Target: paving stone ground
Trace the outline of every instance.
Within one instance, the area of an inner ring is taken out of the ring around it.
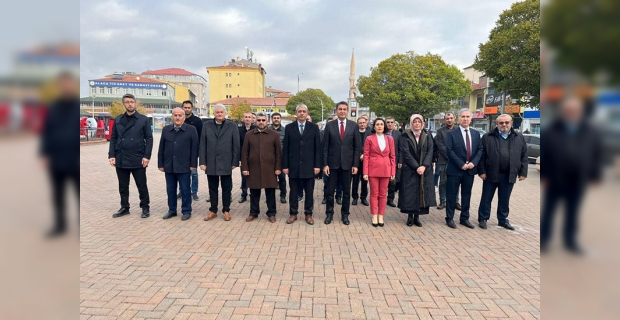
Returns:
[[[199,193],[200,201],[193,202],[193,217],[183,223],[179,217],[168,220],[160,219],[167,211],[164,175],[156,169],[156,158],[159,134],[155,134],[152,164],[147,171],[151,205],[151,218],[141,220],[137,190],[132,179],[130,191],[131,215],[112,220],[111,215],[120,207],[116,174],[107,159],[108,144],[81,146],[81,176],[80,309],[81,319],[427,319],[540,319],[539,205],[540,201],[539,175],[531,165],[528,179],[516,185],[512,194],[510,221],[517,229],[512,232],[497,226],[496,217],[492,216],[487,230],[458,227],[455,231],[445,225],[444,212],[433,208],[431,214],[422,218],[423,228],[405,226],[406,216],[388,206],[384,228],[372,228],[368,206],[351,206],[351,225],[345,226],[337,219],[330,225],[324,225],[325,206],[321,204],[323,183],[317,180],[315,191],[315,225],[309,226],[302,220],[288,226],[288,204],[278,204],[277,223],[268,223],[265,204],[259,219],[248,223],[249,202],[238,204],[240,183],[239,168],[233,174],[232,221],[226,222],[220,217],[210,222],[202,221],[208,210],[206,175],[200,174]],[[476,177],[472,196],[471,223],[476,222],[482,182]]]

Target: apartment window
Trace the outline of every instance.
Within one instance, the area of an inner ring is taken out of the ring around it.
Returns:
[[[239,76],[240,74],[241,73],[236,74]]]
[[[151,90],[149,89],[146,90],[146,95],[149,96],[153,95],[151,94]]]
[[[480,109],[484,108],[483,101],[483,96],[482,94],[478,94],[477,96],[476,105],[476,109]]]
[[[95,94],[96,92],[96,88],[92,87],[94,88],[91,88],[91,93]]]
[[[138,95],[143,95],[143,89],[138,89]]]
[[[116,88],[116,94],[119,95],[120,95],[120,88]]]
[[[240,84],[238,84],[238,87],[240,87]]]
[[[107,88],[107,92],[108,94],[112,94],[113,93],[112,88]]]
[[[166,96],[167,95],[166,91],[162,91],[162,96]]]
[[[99,93],[102,94],[104,93],[104,88],[102,87],[100,88],[99,89]]]

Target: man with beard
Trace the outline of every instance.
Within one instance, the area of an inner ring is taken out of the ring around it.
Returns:
[[[243,146],[245,137],[247,132],[256,128],[257,127],[253,124],[255,121],[255,115],[251,112],[245,112],[243,116],[243,125],[239,129],[239,140],[240,144],[238,149],[241,150]],[[241,197],[238,203],[242,203],[247,201],[247,177],[242,174],[241,177]]]
[[[277,112],[272,114],[272,124],[269,128],[277,133],[278,133],[281,143],[283,142],[285,134],[285,130],[281,125],[281,114]],[[278,177],[278,180],[280,192],[280,203],[286,203],[286,197],[287,193],[286,186],[286,174],[282,172]]]
[[[182,108],[184,112],[186,124],[194,126],[200,139],[201,133],[203,125],[202,120],[198,117],[193,114],[193,104],[191,100],[187,100],[182,103]],[[194,201],[198,201],[199,197],[197,196],[198,188],[198,184],[199,180],[197,168],[194,168],[191,172],[191,196]],[[179,192],[176,198],[181,198],[181,193],[179,188]]]
[[[435,144],[435,148],[437,155],[437,160],[435,170],[439,172],[440,179],[439,186],[439,192],[440,202],[436,209],[443,210],[446,205],[446,193],[447,179],[446,170],[449,160],[446,148],[445,142],[447,139],[447,134],[456,128],[455,123],[455,117],[453,113],[449,112],[444,115],[444,125],[438,130],[434,140]],[[461,210],[458,193],[459,189],[457,188],[456,202],[455,207],[456,210]]]

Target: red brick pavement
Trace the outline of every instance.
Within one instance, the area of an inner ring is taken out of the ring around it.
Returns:
[[[130,192],[131,214],[116,220],[110,217],[119,207],[116,174],[107,161],[107,144],[81,146],[81,250],[80,255],[81,319],[435,319],[536,319],[540,317],[539,209],[540,193],[538,173],[531,168],[528,179],[516,185],[512,195],[510,220],[517,230],[513,232],[497,227],[496,217],[492,217],[487,230],[460,228],[453,230],[445,226],[444,213],[433,208],[430,215],[422,218],[423,228],[405,226],[406,216],[388,207],[385,228],[372,228],[368,207],[351,205],[351,225],[343,226],[338,219],[330,225],[323,225],[325,207],[321,204],[323,183],[317,180],[315,191],[315,225],[309,226],[302,220],[290,225],[286,224],[288,204],[278,204],[277,223],[270,224],[262,212],[259,220],[246,223],[250,203],[239,204],[239,171],[234,172],[233,203],[231,207],[232,221],[226,222],[220,217],[207,223],[201,220],[208,211],[206,179],[201,173],[199,188],[200,201],[193,203],[193,217],[184,223],[178,218],[161,220],[167,209],[164,176],[156,168],[156,156],[147,171],[151,203],[151,218],[141,220],[137,190],[132,180]],[[472,223],[476,220],[482,182],[476,178],[472,199]],[[160,136],[156,135],[155,154]]]

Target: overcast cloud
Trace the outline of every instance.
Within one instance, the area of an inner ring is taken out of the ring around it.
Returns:
[[[297,93],[297,74],[304,72],[300,77],[300,88],[320,88],[335,101],[346,100],[348,93],[348,82],[351,51],[355,48],[356,76],[369,74],[370,68],[394,54],[412,51],[422,54],[429,52],[441,55],[445,61],[462,69],[472,64],[481,42],[487,41],[489,32],[502,11],[511,8],[512,0],[420,0],[346,1],[305,0],[202,1],[130,1],[81,1],[80,29],[82,96],[88,96],[87,80],[101,77],[116,71],[142,71],[175,67],[183,68],[207,78],[206,67],[221,65],[232,58],[245,57],[245,46],[254,51],[254,57],[266,70],[266,86]]]

